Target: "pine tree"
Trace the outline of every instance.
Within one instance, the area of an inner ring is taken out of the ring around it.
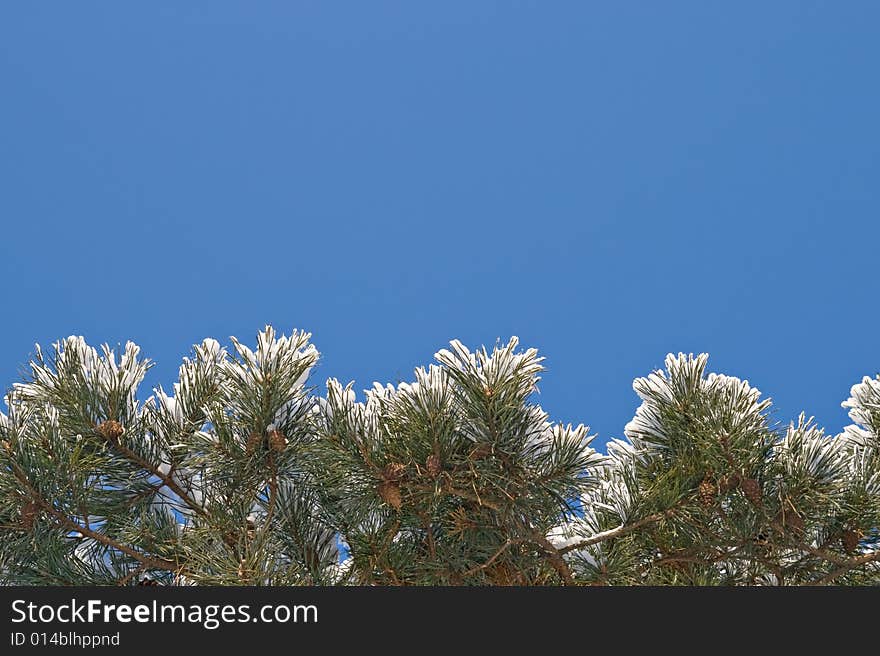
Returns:
[[[320,506],[347,541],[351,554],[347,579],[356,584],[466,584],[527,585],[575,582],[569,565],[546,537],[561,517],[574,516],[577,500],[596,485],[587,473],[602,461],[590,445],[586,427],[553,426],[544,411],[527,401],[537,385],[541,359],[533,349],[517,355],[515,338],[504,347],[472,353],[457,341],[436,355],[440,364],[416,370],[416,382],[371,389],[364,404],[356,402],[350,385],[344,388],[338,381],[329,380],[314,457],[324,475]]]
[[[534,349],[519,351],[517,340],[472,352],[455,340],[426,368],[416,369],[414,382],[372,387],[359,402],[352,386],[330,378],[323,396],[307,384],[319,355],[306,332],[281,337],[269,326],[258,334],[255,351],[233,338],[231,352],[209,338],[184,359],[171,394],[159,387],[143,402],[138,389],[152,363],[130,342],[119,357],[106,345],[99,352],[77,336],[58,342],[47,356],[37,347],[27,379],[14,385],[6,397],[7,414],[0,414],[0,580],[8,584],[79,585],[757,585],[880,584],[880,377],[863,379],[844,403],[854,423],[838,436],[829,436],[803,415],[783,429],[770,421],[770,402],[744,380],[706,372],[707,356],[669,355],[663,369],[633,383],[642,403],[621,439],[608,442],[607,456],[594,451],[588,427],[555,424],[534,401],[543,361]]]
[[[30,381],[15,385],[7,399],[9,415],[2,418],[2,460],[0,466],[0,495],[4,528],[0,550],[0,562],[10,582],[36,584],[285,584],[324,583],[337,562],[336,534],[314,511],[317,495],[304,466],[304,454],[316,436],[311,412],[314,404],[305,383],[319,355],[304,332],[278,338],[270,327],[259,335],[256,352],[233,339],[234,353],[230,355],[213,340],[205,340],[183,364],[172,396],[160,388],[141,406],[135,392],[151,363],[138,359],[139,348],[129,342],[119,362],[107,346],[100,354],[78,337],[59,342],[48,359],[37,348]]]
[[[880,381],[867,378],[852,389],[852,397],[844,404],[857,424],[835,439],[827,436],[803,415],[781,432],[772,429],[768,417],[770,403],[744,380],[705,372],[707,355],[666,358],[666,369],[636,380],[633,387],[643,401],[634,418],[625,428],[626,439],[609,443],[609,457],[598,476],[602,485],[584,497],[584,516],[557,528],[557,546],[575,561],[579,580],[600,584],[701,585],[880,584],[880,533],[880,432]]]

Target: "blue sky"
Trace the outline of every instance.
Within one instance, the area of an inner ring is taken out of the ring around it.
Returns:
[[[467,2],[4,3],[0,9],[0,254],[4,319],[0,324],[0,378],[5,387],[16,379],[34,345],[81,333],[92,343],[135,341],[158,363],[147,382],[171,384],[181,357],[204,336],[252,338],[265,323],[311,331],[324,358],[312,382],[333,376],[358,385],[405,379],[453,337],[475,346],[516,335],[548,357],[539,400],[555,420],[587,423],[605,439],[619,436],[638,404],[631,380],[661,366],[666,352],[710,352],[710,369],[747,378],[776,401],[777,419],[788,421],[803,409],[835,433],[848,421],[841,405],[853,383],[880,370],[878,271],[880,168],[879,4],[872,2]]]

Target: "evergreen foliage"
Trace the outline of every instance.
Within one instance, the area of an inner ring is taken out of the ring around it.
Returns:
[[[782,429],[770,421],[770,402],[744,380],[706,372],[707,355],[668,355],[664,368],[634,382],[641,404],[621,439],[609,441],[606,456],[593,450],[588,427],[555,424],[534,400],[543,360],[534,349],[518,350],[517,340],[472,352],[456,340],[436,355],[436,364],[415,370],[414,382],[374,387],[358,402],[352,385],[329,379],[324,396],[307,384],[319,355],[306,332],[281,337],[269,326],[258,334],[255,351],[232,337],[230,351],[208,338],[184,359],[171,394],[159,387],[143,402],[137,390],[151,364],[131,342],[119,356],[107,346],[97,351],[79,337],[66,338],[46,354],[37,346],[27,379],[11,387],[0,420],[0,582],[15,585],[760,585],[880,584],[880,379],[864,377],[844,404],[854,423],[838,436],[829,436],[803,415]]]

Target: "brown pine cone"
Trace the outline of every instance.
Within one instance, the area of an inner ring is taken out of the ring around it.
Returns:
[[[398,482],[404,478],[406,466],[402,464],[393,462],[387,464],[382,471],[382,476],[385,481],[392,482]]]
[[[250,454],[257,450],[261,445],[263,440],[263,436],[257,432],[252,432],[248,437],[246,444],[246,453]]]
[[[106,420],[99,424],[97,428],[98,433],[107,440],[111,442],[116,442],[123,434],[125,430],[121,423],[115,420]]]
[[[280,431],[276,429],[269,432],[268,438],[269,440],[269,447],[274,451],[279,453],[284,451],[287,445],[287,440],[284,434]]]
[[[712,505],[715,503],[717,490],[715,485],[709,478],[705,478],[698,486],[698,496],[702,504],[707,507]]]
[[[849,553],[853,553],[857,548],[861,537],[860,533],[854,530],[848,529],[841,534],[841,541],[846,552]]]
[[[29,501],[20,509],[21,523],[27,530],[31,530],[40,512],[39,506],[34,501]]]
[[[426,461],[426,467],[428,474],[432,477],[438,476],[441,471],[442,467],[440,457],[435,454],[431,454],[433,455],[429,455]]]
[[[722,477],[719,482],[719,488],[722,493],[726,493],[739,488],[742,482],[742,476],[735,472],[733,473]]]
[[[396,510],[400,509],[402,505],[402,499],[400,489],[397,484],[389,481],[382,481],[378,487],[378,493],[379,495],[385,503],[391,506]]]
[[[799,537],[804,535],[805,529],[805,521],[800,515],[792,511],[791,513],[787,513],[785,517],[785,525],[793,531],[793,533]]]
[[[762,492],[760,484],[755,479],[747,478],[741,482],[741,488],[744,494],[750,503],[756,507],[760,507],[762,504]]]
[[[480,460],[486,458],[492,454],[492,446],[486,443],[480,443],[475,446],[472,450],[469,455],[470,460]]]
[[[776,515],[771,523],[773,529],[783,535],[790,533],[799,538],[803,536],[805,529],[805,523],[802,517],[794,510],[793,505],[788,509],[783,509]]]

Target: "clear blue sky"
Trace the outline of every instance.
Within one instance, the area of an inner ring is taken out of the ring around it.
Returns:
[[[776,401],[778,419],[787,421],[803,409],[836,433],[847,421],[841,405],[853,383],[880,370],[878,279],[880,172],[879,4],[875,2],[445,2],[3,3],[0,12],[0,269],[3,284],[0,329],[0,378],[4,387],[15,381],[34,344],[80,333],[93,343],[135,340],[158,363],[148,382],[171,384],[181,357],[204,336],[252,338],[264,324],[309,330],[324,357],[313,383],[334,376],[367,388],[373,381],[403,380],[454,337],[474,346],[515,334],[548,357],[540,401],[556,420],[590,424],[603,440],[618,436],[638,405],[631,380],[660,366],[667,351],[710,352],[710,369],[745,377]]]

